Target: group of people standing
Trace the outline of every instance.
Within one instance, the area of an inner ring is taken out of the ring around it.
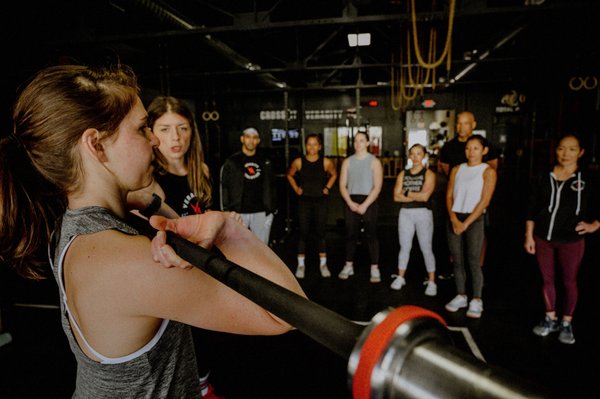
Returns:
[[[579,168],[578,161],[585,152],[577,135],[569,134],[561,138],[556,149],[555,165],[549,175],[544,175],[531,186],[524,244],[527,253],[536,255],[543,280],[543,295],[546,312],[544,319],[532,331],[537,335],[544,336],[559,330],[559,341],[571,345],[575,340],[571,323],[577,300],[577,274],[583,258],[584,235],[600,230],[598,182]],[[498,162],[498,154],[483,136],[473,133],[477,124],[472,112],[462,112],[457,115],[456,136],[442,147],[438,171],[449,178],[445,193],[446,237],[450,258],[442,261],[451,265],[457,295],[444,306],[447,311],[455,312],[467,307],[466,317],[479,318],[483,311],[484,263],[487,245],[488,210],[496,187]],[[392,198],[401,205],[398,217],[398,233],[400,248],[398,256],[398,274],[392,276],[391,289],[399,290],[407,283],[405,278],[415,233],[423,256],[427,274],[425,296],[437,295],[436,274],[436,259],[433,249],[434,222],[431,197],[436,185],[436,173],[428,167],[428,150],[420,143],[409,147],[407,167],[397,175]],[[378,199],[382,188],[382,165],[368,150],[369,132],[359,131],[354,137],[354,154],[343,160],[338,184],[344,207],[346,237],[345,263],[338,277],[344,281],[354,274],[354,257],[360,226],[370,257],[370,283],[381,282],[377,233]],[[318,240],[321,276],[330,277],[326,262],[324,235],[325,201],[336,179],[336,172],[329,159],[318,155],[322,145],[315,134],[306,137],[306,156],[295,159],[288,170],[287,179],[299,198],[299,216],[300,234],[296,277],[300,279],[305,277],[304,259],[309,227],[313,220]],[[555,277],[558,272],[565,290],[562,320],[557,319]],[[313,219],[308,219],[310,209]]]
[[[457,136],[444,147],[442,154],[442,168],[449,173],[449,183],[446,198],[446,205],[448,212],[448,228],[447,235],[456,281],[457,296],[445,307],[452,312],[467,306],[466,287],[466,267],[472,275],[473,286],[472,291],[473,296],[467,313],[468,317],[480,317],[483,309],[481,297],[483,278],[480,262],[484,233],[484,216],[493,194],[496,181],[496,169],[483,160],[490,150],[484,137],[472,134],[476,124],[473,113],[464,112],[458,115]],[[370,258],[370,282],[377,283],[381,281],[379,266],[379,244],[377,236],[378,199],[383,185],[383,173],[380,161],[368,151],[369,136],[367,131],[358,131],[353,138],[354,153],[343,160],[340,170],[339,190],[343,200],[346,232],[345,263],[338,277],[345,280],[354,274],[354,259],[357,239],[362,226]],[[425,294],[432,297],[438,293],[435,280],[436,264],[432,243],[434,226],[431,197],[436,183],[436,174],[429,168],[427,148],[420,144],[415,144],[408,150],[408,165],[397,177],[393,193],[394,201],[399,202],[398,229],[400,248],[398,259],[398,272],[390,287],[398,291],[406,284],[405,275],[408,265],[413,239],[416,234],[424,259],[427,275]],[[318,195],[322,197],[327,195],[335,178],[335,171],[326,172],[327,158],[319,162],[320,178],[314,183],[302,175],[302,179],[295,179],[302,170],[308,156],[294,160],[288,171],[288,180],[301,199],[298,212],[304,213],[305,206],[303,188],[304,180],[319,187]],[[305,217],[300,217],[301,235],[296,276],[303,279],[305,273],[304,256],[307,222]],[[326,214],[322,210],[314,215],[318,226],[323,226],[323,219]],[[319,246],[321,259],[325,259],[322,240]],[[324,277],[329,277],[328,273],[321,262],[321,272]],[[315,150],[311,148],[312,159],[318,160]],[[322,230],[316,234],[322,238]],[[312,176],[312,172],[307,172],[307,176]]]
[[[585,153],[577,136],[567,135],[560,139],[556,152],[556,164],[547,178],[536,181],[530,194],[526,228],[525,251],[536,255],[543,280],[543,295],[547,315],[532,332],[541,337],[560,330],[559,341],[565,343],[575,343],[571,322],[577,300],[577,273],[583,257],[585,234],[594,232],[600,228],[596,199],[597,184],[578,168],[578,160]],[[360,233],[367,246],[370,262],[370,283],[382,282],[379,267],[379,242],[377,236],[378,200],[383,184],[383,173],[380,161],[369,152],[369,133],[359,130],[353,138],[354,153],[342,161],[339,176],[333,160],[321,154],[322,144],[319,134],[310,134],[305,137],[305,155],[292,160],[287,172],[288,183],[298,198],[298,233],[296,278],[305,278],[307,241],[313,232],[317,245],[320,275],[326,278],[332,276],[328,266],[325,235],[327,212],[327,198],[337,182],[344,203],[345,237],[345,263],[337,276],[344,281],[354,274],[354,258]],[[448,178],[445,200],[446,216],[446,237],[457,295],[444,307],[451,313],[467,307],[466,317],[479,318],[483,311],[484,262],[487,245],[486,229],[489,223],[488,209],[496,187],[498,155],[483,136],[474,133],[476,121],[471,111],[457,114],[456,136],[444,145],[440,154],[439,168]],[[200,137],[191,110],[180,100],[170,97],[158,97],[148,106],[149,124],[161,141],[157,153],[158,167],[152,189],[181,216],[201,213],[210,208],[212,199],[209,170],[204,160]],[[427,274],[425,295],[437,296],[436,259],[433,249],[434,224],[431,197],[436,184],[436,173],[429,167],[427,150],[421,143],[409,147],[407,167],[397,177],[393,191],[393,199],[400,204],[398,219],[399,252],[398,257],[398,274],[392,276],[391,289],[399,290],[407,283],[405,278],[415,233],[423,256]],[[242,149],[228,158],[220,170],[220,210],[238,213],[245,225],[267,245],[276,205],[274,178],[270,160],[256,152],[261,137],[254,127],[244,129],[240,138]],[[557,319],[555,279],[558,270],[566,290],[561,321]]]
[[[261,138],[255,128],[244,129],[241,138],[242,150],[228,159],[221,168],[221,212],[212,212],[211,174],[204,160],[200,137],[191,111],[182,101],[169,97],[156,98],[145,108],[135,73],[125,65],[99,69],[76,65],[44,67],[22,88],[13,110],[13,128],[0,142],[0,260],[26,279],[41,279],[50,271],[58,284],[62,327],[78,365],[74,398],[92,397],[215,398],[207,379],[210,368],[202,364],[204,345],[195,357],[191,326],[235,334],[272,335],[288,332],[294,327],[181,259],[166,242],[166,230],[205,248],[215,248],[231,261],[301,296],[306,297],[297,279],[302,277],[309,215],[323,216],[322,205],[337,178],[333,164],[317,155],[321,145],[317,136],[307,136],[307,156],[291,165],[289,175],[303,178],[289,183],[302,200],[302,238],[299,244],[296,277],[267,244],[275,207],[275,193],[270,161],[255,152]],[[556,166],[536,184],[527,221],[525,249],[537,257],[542,274],[546,316],[533,333],[543,336],[559,330],[562,343],[575,343],[571,322],[577,298],[576,278],[584,249],[583,235],[599,230],[597,183],[577,167],[584,150],[577,136],[569,135],[559,141]],[[456,280],[457,296],[445,306],[451,312],[469,306],[467,316],[479,317],[483,309],[481,291],[483,283],[480,261],[484,229],[483,215],[495,190],[496,172],[483,160],[489,149],[484,138],[473,134],[463,139],[462,120],[473,119],[470,113],[459,114],[458,140],[464,144],[465,160],[451,169],[446,199],[448,214],[448,239]],[[354,154],[342,161],[338,185],[345,204],[347,240],[344,265],[338,277],[345,280],[354,274],[353,261],[361,222],[370,257],[370,282],[381,282],[376,224],[383,175],[380,161],[368,151],[369,132],[358,132],[354,137]],[[433,176],[424,165],[425,149],[418,146],[410,148],[411,167],[399,175],[393,197],[402,204],[399,216],[400,255],[398,276],[391,287],[400,290],[408,261],[408,239],[416,230],[423,252],[430,251],[431,217],[427,211]],[[150,241],[128,223],[132,210],[146,216],[159,233]],[[567,296],[558,322],[553,273],[560,269]],[[321,276],[330,277],[324,243],[323,224],[317,224]],[[427,255],[427,295],[435,295],[434,260]],[[465,282],[467,266],[472,278],[472,299],[468,303]]]

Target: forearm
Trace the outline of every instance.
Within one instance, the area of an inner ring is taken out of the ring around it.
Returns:
[[[381,191],[381,187],[376,187],[373,188],[373,189],[368,195],[366,199],[364,200],[362,204],[366,205],[367,207],[374,203],[377,199]]]
[[[486,208],[483,204],[479,203],[475,208],[464,221],[465,227],[466,228],[468,227],[481,216],[484,212]]]
[[[411,200],[417,202],[426,202],[430,199],[431,193],[417,192],[409,192],[407,193],[407,197]]]
[[[295,178],[293,176],[287,175],[287,179],[289,184],[294,191],[295,192],[297,193],[299,189],[299,187],[296,182]]]
[[[330,176],[326,184],[326,188],[329,190],[331,190],[333,187],[335,183],[337,176]]]
[[[398,192],[394,194],[394,198],[396,202],[406,203],[415,202],[415,199],[410,196],[411,192],[407,190],[403,190],[405,191]]]
[[[448,215],[451,221],[452,221],[453,218],[456,219],[456,215],[454,211],[452,210],[453,206],[453,198],[451,195],[447,195],[446,200],[446,207]]]
[[[405,203],[410,202],[412,202],[413,201],[402,193],[404,192],[394,192],[394,196],[393,198],[395,202]]]
[[[349,204],[353,202],[348,191],[346,187],[342,186],[340,186],[340,194],[343,200],[344,200],[346,204]]]
[[[589,234],[594,233],[600,229],[600,221],[596,220],[595,220],[591,222],[579,222],[576,228],[576,232],[577,231],[581,234]]]
[[[526,221],[525,230],[525,237],[528,238],[532,238],[535,225],[535,222],[532,220],[528,220]]]
[[[229,260],[301,296],[307,297],[293,275],[283,261],[265,244],[258,240],[252,232],[231,218],[226,218],[225,225],[216,245],[225,256]]]

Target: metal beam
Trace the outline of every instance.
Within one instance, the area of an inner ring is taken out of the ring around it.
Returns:
[[[253,63],[248,59],[234,50],[225,43],[215,38],[211,35],[205,34],[200,37],[200,40],[207,45],[220,53],[235,64],[243,69],[252,70],[261,70],[260,65]],[[149,11],[154,15],[171,23],[187,31],[199,28],[194,23],[178,15],[174,12],[168,9],[162,5],[152,0],[135,0],[135,3]],[[268,73],[258,75],[258,78],[269,86],[280,88],[286,87],[286,83],[280,81],[272,75]]]
[[[514,38],[526,28],[528,24],[527,23],[523,23],[516,27],[512,29],[505,35],[499,40],[490,47],[479,53],[478,54],[477,59],[472,62],[458,72],[454,77],[450,79],[449,83],[453,84],[461,79],[465,76],[476,67],[479,63],[485,59],[494,51],[502,47],[508,42]]]
[[[278,22],[263,22],[245,26],[231,25],[213,27],[201,26],[195,26],[181,30],[173,30],[158,32],[151,32],[132,34],[110,35],[93,38],[72,38],[53,42],[58,44],[71,43],[100,43],[120,41],[131,41],[164,38],[173,38],[198,35],[207,35],[224,32],[242,32],[296,28],[301,27],[334,25],[341,26],[385,22],[409,22],[411,17],[409,12],[404,14],[372,15],[351,17],[351,16],[302,20],[294,20]],[[591,8],[589,2],[568,2],[570,3],[546,4],[538,6],[512,6],[470,10],[456,10],[455,19],[488,15],[516,15],[520,16],[568,10],[573,11]],[[439,12],[421,12],[416,15],[418,21],[447,21],[447,12]],[[134,0],[140,3],[155,3],[148,0]]]

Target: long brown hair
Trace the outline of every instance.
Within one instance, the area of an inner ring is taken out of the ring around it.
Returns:
[[[184,160],[188,170],[187,180],[192,191],[198,198],[201,203],[210,206],[212,199],[212,190],[210,178],[205,172],[206,165],[204,159],[204,154],[198,127],[192,111],[182,100],[171,96],[160,96],[153,99],[148,108],[148,126],[153,129],[156,121],[158,119],[166,113],[171,112],[178,114],[186,119],[192,128],[192,133],[190,142],[190,146],[184,156]],[[158,165],[157,172],[162,175],[167,173],[168,163],[158,148],[155,148],[156,157]]]
[[[17,99],[13,113],[13,129],[8,136],[0,139],[0,262],[9,264],[23,277],[34,279],[44,278],[46,274],[47,257],[46,246],[57,219],[67,208],[67,195],[77,190],[83,182],[81,162],[77,147],[82,134],[87,128],[95,128],[107,137],[115,133],[121,122],[135,104],[139,91],[136,77],[130,68],[122,65],[109,68],[95,69],[83,66],[64,65],[45,68],[36,74]]]

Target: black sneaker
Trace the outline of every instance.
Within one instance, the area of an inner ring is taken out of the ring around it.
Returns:
[[[561,343],[566,344],[574,344],[575,340],[571,323],[569,322],[563,321],[560,325],[560,333],[558,337],[558,339]]]
[[[560,330],[560,325],[558,320],[550,318],[547,314],[544,319],[540,323],[540,324],[533,328],[533,333],[539,336],[545,337],[551,333]]]

